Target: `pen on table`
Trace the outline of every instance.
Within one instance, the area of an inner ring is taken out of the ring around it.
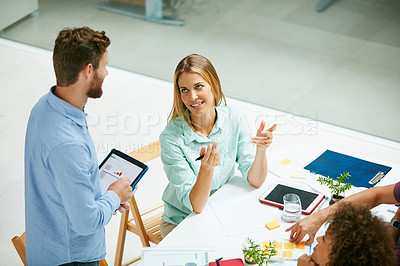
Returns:
[[[217,266],[220,266],[219,261],[220,261],[224,258],[222,257],[215,260]]]
[[[325,196],[324,201],[323,199],[323,203],[322,201],[320,205],[316,210],[317,211],[319,211],[325,203],[325,202],[329,200],[329,198]]]

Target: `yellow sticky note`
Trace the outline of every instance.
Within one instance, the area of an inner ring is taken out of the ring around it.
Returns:
[[[276,255],[274,256],[281,256],[280,252],[276,252]]]
[[[284,165],[286,165],[290,163],[292,161],[288,159],[285,159],[280,162],[280,163]]]
[[[266,227],[270,230],[272,230],[281,226],[280,225],[278,222],[274,221],[271,221],[273,222],[270,222],[266,224],[265,223],[265,227]]]
[[[295,248],[298,249],[305,249],[305,242],[298,242],[300,243],[296,244]]]
[[[262,249],[268,249],[270,247],[269,242],[262,242]]]
[[[274,247],[277,249],[282,249],[283,243],[281,242],[274,242]]]
[[[283,257],[288,258],[292,258],[293,256],[293,252],[291,251],[283,251]]]
[[[291,242],[286,242],[288,243],[284,243],[284,248],[287,249],[294,249],[294,244]]]

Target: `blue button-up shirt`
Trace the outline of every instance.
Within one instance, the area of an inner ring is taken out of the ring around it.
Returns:
[[[210,195],[212,194],[225,184],[234,173],[235,163],[238,163],[241,174],[247,181],[248,173],[254,161],[255,153],[255,146],[252,142],[247,123],[243,115],[238,111],[227,106],[216,106],[217,115],[217,119],[208,137],[197,133],[183,120],[178,117],[169,123],[160,136],[161,152],[161,159],[169,182],[163,194],[164,208],[163,220],[173,224],[178,224],[193,211],[189,196],[198,176],[201,162],[195,160],[199,155],[202,145],[207,145],[217,141],[217,147],[219,154],[219,165],[214,170]]]
[[[84,262],[100,260],[105,257],[105,231],[104,227],[110,220],[114,211],[120,206],[120,199],[114,191],[107,191],[103,196],[101,193],[98,164],[94,145],[89,133],[86,121],[86,114],[81,110],[60,99],[53,94],[54,86],[49,93],[41,98],[32,110],[27,127],[25,149],[25,201],[26,251],[28,265],[57,265],[75,261]]]

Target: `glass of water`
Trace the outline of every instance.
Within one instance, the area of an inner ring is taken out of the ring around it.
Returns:
[[[281,216],[282,221],[290,223],[293,223],[298,221],[301,219],[301,215],[302,211],[300,198],[298,195],[290,193],[283,196],[284,207],[283,212]]]

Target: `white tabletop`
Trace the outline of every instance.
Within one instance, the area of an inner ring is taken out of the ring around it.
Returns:
[[[287,242],[290,234],[284,231],[291,225],[282,221],[280,217],[282,211],[276,207],[261,203],[257,200],[270,184],[278,180],[304,186],[308,185],[325,195],[330,196],[328,191],[315,182],[315,176],[310,176],[306,179],[297,179],[291,178],[291,174],[295,168],[302,168],[328,149],[392,167],[392,169],[377,186],[391,184],[400,181],[400,144],[360,133],[321,123],[312,124],[312,130],[308,130],[309,126],[305,127],[310,121],[295,121],[291,117],[280,120],[279,128],[274,134],[274,142],[267,151],[269,171],[265,182],[261,188],[257,189],[253,188],[240,178],[236,177],[211,196],[206,206],[201,214],[191,214],[172,231],[158,246],[163,247],[176,247],[181,246],[190,247],[214,245],[216,249],[216,256],[226,259],[233,258],[243,258],[242,251],[242,242],[249,237],[259,242],[273,240],[280,242]],[[392,206],[382,206],[373,210],[385,220],[389,220],[391,215],[386,209]],[[280,224],[279,228],[269,231],[264,224],[275,220]],[[247,113],[249,121],[257,120],[258,112]],[[353,188],[346,196],[358,192],[364,188]],[[286,261],[284,265],[296,265],[297,261]],[[285,159],[291,160],[290,164],[284,165],[280,162]],[[325,230],[324,225],[316,235],[322,235]],[[325,202],[323,208],[329,204]],[[302,132],[297,132],[300,127]],[[272,124],[274,120],[267,123]]]
[[[231,258],[243,258],[242,254],[243,242],[248,237],[260,243],[267,241],[288,242],[289,238],[289,234],[284,230],[291,225],[282,221],[280,218],[282,212],[279,208],[266,204],[260,203],[258,199],[268,186],[274,182],[281,179],[269,172],[267,180],[261,188],[257,189],[253,188],[240,177],[235,177],[227,184],[211,196],[206,206],[201,214],[191,214],[170,233],[158,246],[163,247],[170,246],[207,246],[214,245],[216,248],[216,256],[226,259]],[[272,221],[276,221],[280,224],[279,228],[270,231],[265,226],[265,224]],[[296,264],[296,262],[285,262],[285,265]]]
[[[267,241],[288,242],[289,238],[289,232],[285,232],[285,229],[292,225],[282,221],[280,217],[282,212],[279,208],[266,204],[260,203],[258,199],[267,188],[274,182],[279,181],[288,183],[310,189],[305,183],[312,184],[313,177],[303,180],[294,179],[289,177],[283,178],[279,177],[270,171],[265,182],[261,188],[257,189],[252,187],[239,176],[235,177],[214,194],[210,198],[202,213],[200,214],[191,214],[172,231],[158,246],[161,247],[178,247],[215,246],[216,250],[216,257],[223,257],[224,259],[235,258],[243,258],[242,252],[243,242],[248,237],[260,243]],[[378,185],[385,185],[399,181],[398,175],[400,166],[391,164],[393,168],[391,172]],[[387,212],[388,205],[377,207],[375,212],[384,219],[389,220],[392,214]],[[277,221],[280,225],[278,229],[268,230],[265,226],[265,224],[272,221]],[[307,251],[311,251],[314,246],[306,246],[306,250],[295,250],[297,255]],[[364,188],[353,188],[347,195],[358,192]],[[284,265],[296,265],[297,261],[285,261]],[[316,235],[322,235],[326,229],[323,225]],[[279,168],[269,166],[278,173],[284,173]],[[327,207],[328,203],[326,201],[322,207]],[[283,151],[277,150],[277,154]],[[306,155],[304,160],[308,160]]]

